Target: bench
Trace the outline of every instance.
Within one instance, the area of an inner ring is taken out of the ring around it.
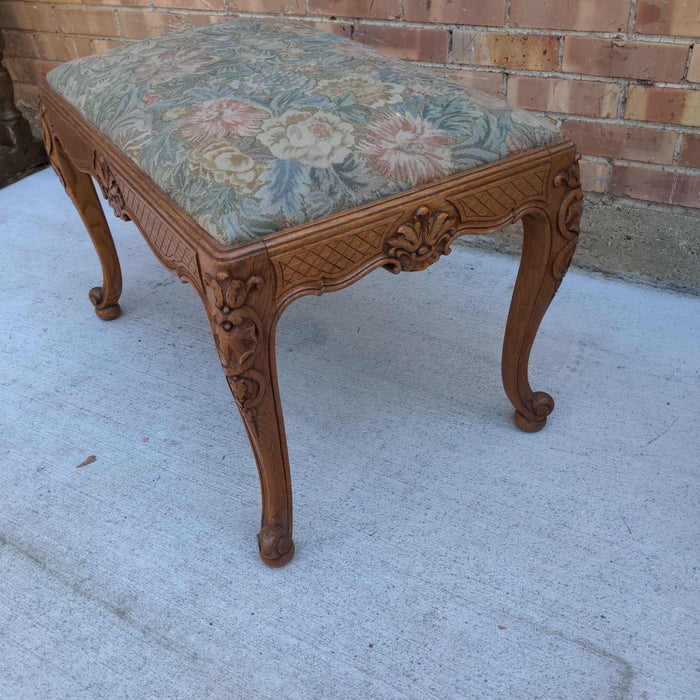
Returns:
[[[490,233],[522,219],[524,231],[522,256],[506,325],[502,359],[503,383],[521,430],[540,431],[555,404],[549,394],[532,391],[528,379],[528,356],[540,323],[569,265],[577,242],[582,201],[575,147],[551,123],[445,77],[439,72],[402,61],[346,39],[287,20],[232,20],[135,42],[114,50],[63,64],[50,72],[40,88],[42,131],[50,160],[90,234],[102,266],[103,283],[89,292],[98,317],[109,321],[120,314],[121,273],[115,247],[92,181],[93,177],[117,217],[134,222],[162,264],[194,287],[204,303],[223,370],[245,425],[260,474],[262,506],[259,552],[264,563],[279,567],[293,558],[291,482],[275,361],[275,329],[283,309],[301,296],[342,289],[380,266],[392,272],[423,270],[448,252],[457,236]]]

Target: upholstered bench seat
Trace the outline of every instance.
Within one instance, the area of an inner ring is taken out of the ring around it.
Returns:
[[[264,501],[259,550],[264,561],[277,566],[291,559],[291,488],[274,359],[274,331],[281,312],[295,297],[344,287],[382,265],[394,272],[423,269],[447,252],[456,236],[494,231],[522,217],[525,229],[523,257],[507,325],[503,359],[504,388],[516,407],[516,423],[525,430],[540,430],[554,405],[549,395],[531,390],[527,378],[528,355],[539,323],[569,264],[576,242],[582,200],[573,146],[551,122],[471,89],[435,70],[416,66],[345,39],[288,20],[234,20],[135,42],[112,51],[66,63],[53,70],[42,85],[42,126],[51,161],[81,214],[102,262],[104,282],[89,294],[101,319],[117,317],[121,277],[115,249],[91,182],[93,175],[117,215],[135,222],[160,260],[198,291],[206,307],[222,365],[248,431],[260,473]]]

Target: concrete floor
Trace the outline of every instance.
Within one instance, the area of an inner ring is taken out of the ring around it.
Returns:
[[[253,457],[217,360],[203,309],[194,292],[161,269],[134,227],[110,217],[124,270],[123,317],[105,324],[95,317],[86,292],[99,281],[97,259],[81,223],[53,173],[46,170],[0,191],[0,698],[300,698],[435,698],[696,699],[700,688],[698,567],[700,432],[700,299],[570,272],[547,315],[532,353],[532,384],[553,394],[558,404],[543,432],[528,436],[515,428],[499,376],[500,342],[516,265],[511,259],[459,248],[421,275],[374,273],[346,291],[294,303],[282,318],[278,335],[278,360],[295,492],[296,558],[282,570],[267,569],[256,556],[259,491]]]

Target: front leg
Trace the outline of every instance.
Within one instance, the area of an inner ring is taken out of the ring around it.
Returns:
[[[45,108],[42,104],[41,117],[42,133],[49,157],[50,162],[79,213],[93,243],[102,267],[103,282],[101,287],[95,287],[90,290],[89,297],[95,308],[96,315],[103,320],[113,320],[121,314],[118,302],[122,289],[121,269],[112,237],[90,175],[77,169],[61,143],[53,134]]]
[[[579,178],[578,165],[575,160],[569,167],[558,174],[549,187],[546,208],[531,210],[523,218],[524,235],[522,256],[507,322],[502,357],[502,377],[505,390],[515,409],[514,421],[524,431],[535,432],[543,428],[555,405],[552,397],[543,392],[533,392],[528,381],[528,367],[530,351],[542,319],[570,264],[577,243],[582,206],[582,193]]]
[[[260,557],[269,566],[281,566],[290,561],[294,553],[292,534],[292,495],[285,433],[277,383],[274,336],[277,319],[274,304],[274,271],[269,263],[262,263],[266,254],[235,264],[222,265],[204,273],[206,305],[219,357],[229,385],[245,425],[258,468],[262,495],[261,528],[258,539]]]

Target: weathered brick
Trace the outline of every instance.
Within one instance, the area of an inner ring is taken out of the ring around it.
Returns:
[[[488,94],[500,97],[502,84],[503,73],[499,72],[483,71],[452,70],[440,72],[446,76],[461,83],[467,87],[479,90]]]
[[[601,76],[676,82],[682,79],[688,55],[688,45],[637,42],[576,36],[567,36],[564,41],[562,71]]]
[[[55,31],[57,27],[52,12],[51,7],[43,4],[39,5],[20,2],[0,2],[0,26],[3,30],[7,28],[13,28],[30,30],[35,31]]]
[[[696,134],[684,134],[682,137],[681,146],[678,158],[678,164],[683,166],[695,168],[700,168],[700,135]]]
[[[399,0],[309,0],[309,13],[344,17],[382,19],[398,19],[400,14]]]
[[[149,13],[125,10],[119,12],[119,18],[124,38],[145,38],[185,28],[188,24],[185,16],[180,14],[155,12]]]
[[[637,10],[635,29],[638,33],[651,34],[689,36],[700,37],[700,10],[696,0],[639,0]]]
[[[229,11],[244,12],[258,12],[288,14],[305,14],[306,8],[306,4],[305,0],[228,0],[228,7]]]
[[[352,24],[319,20],[315,20],[313,21],[304,21],[304,25],[312,26],[322,31],[350,38],[352,35]]]
[[[37,56],[44,59],[55,61],[67,61],[79,57],[90,55],[93,53],[92,44],[89,38],[77,37],[70,37],[57,34],[38,33],[34,36],[37,48]]]
[[[526,108],[540,110],[607,118],[616,117],[620,88],[617,84],[589,81],[560,79],[548,77],[510,76],[508,82],[508,101]]]
[[[580,169],[581,183],[584,190],[592,192],[604,192],[607,184],[609,167],[607,163],[592,161],[582,158],[579,163]]]
[[[519,69],[540,70],[553,70],[557,69],[559,41],[557,37],[546,35],[512,35],[455,30],[453,34],[453,60],[457,63]]]
[[[195,14],[189,15],[189,21],[191,26],[194,27],[235,19],[237,18],[228,16],[221,14],[217,15],[201,14]]]
[[[59,30],[67,34],[79,34],[95,36],[116,36],[118,32],[113,10],[93,8],[88,9],[66,8],[55,8],[54,13]]]
[[[412,28],[396,26],[370,25],[360,22],[355,30],[354,39],[364,44],[378,48],[390,54],[402,58],[430,62],[447,62],[449,32],[440,29]]]
[[[676,140],[676,134],[669,131],[639,127],[614,125],[601,122],[582,122],[568,119],[562,126],[563,132],[576,143],[581,153],[589,155],[664,164],[670,164],[673,159]]]
[[[226,8],[224,0],[153,0],[154,6],[158,7],[176,9],[189,9],[213,11],[222,11]]]
[[[693,207],[700,207],[700,176],[674,172],[669,170],[658,170],[641,166],[627,166],[615,165],[609,192],[615,196],[625,196],[649,201]]]
[[[42,78],[51,70],[58,65],[57,63],[25,58],[14,58],[7,61],[6,66],[14,83],[26,83],[32,85],[37,85]]]
[[[671,200],[673,204],[691,207],[700,207],[700,176],[682,173],[678,173],[676,177],[676,181]]]
[[[616,164],[613,168],[613,172],[610,185],[610,193],[615,196],[632,198],[670,204],[675,180],[675,172],[646,168],[642,166],[625,166]]]
[[[150,4],[149,0],[81,0],[82,4],[89,5],[123,6],[130,7],[148,7]]]
[[[628,30],[630,0],[579,0],[575,2],[565,2],[561,0],[511,0],[510,19],[512,27],[593,31],[620,32]]]
[[[404,0],[403,5],[404,19],[408,21],[423,22],[438,22],[442,23],[502,27],[505,23],[505,0],[489,0],[489,2],[476,2],[444,1],[436,2],[429,0]]]
[[[695,44],[692,49],[692,54],[688,68],[687,79],[692,82],[700,83],[700,44]]]
[[[647,87],[633,84],[629,89],[625,113],[625,118],[648,121],[677,124],[688,126],[700,126],[700,91],[674,88]]]
[[[5,46],[4,55],[7,57],[13,56],[32,57],[36,57],[38,51],[35,43],[33,34],[26,31],[19,31],[6,29],[2,29],[2,35],[5,41]]]
[[[125,43],[124,41],[116,40],[94,39],[92,41],[94,53],[101,53],[105,51],[114,49],[124,45]]]

